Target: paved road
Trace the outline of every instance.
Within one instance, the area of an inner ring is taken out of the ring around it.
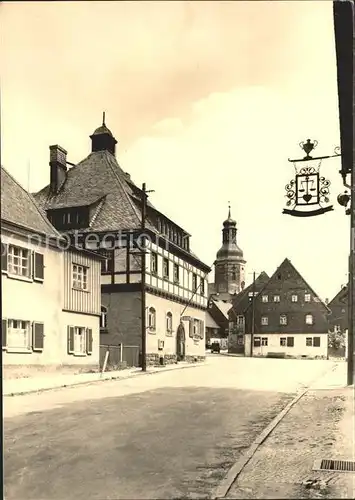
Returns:
[[[241,453],[293,396],[297,389],[331,366],[328,362],[236,358],[217,356],[209,357],[207,365],[187,369],[143,376],[128,380],[107,382],[89,386],[64,389],[40,394],[7,398],[4,403],[5,495],[6,500],[65,500],[183,498],[208,498],[231,466]]]

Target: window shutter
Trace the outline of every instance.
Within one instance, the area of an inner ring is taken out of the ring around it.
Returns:
[[[1,331],[2,341],[2,348],[6,348],[7,346],[7,319],[2,319],[2,327]]]
[[[320,347],[320,337],[313,337],[313,346],[316,347]]]
[[[294,347],[294,337],[287,337],[287,346],[290,347]]]
[[[189,337],[192,338],[193,338],[193,321],[191,318],[189,321]]]
[[[7,271],[7,254],[8,246],[5,244],[1,242],[1,270],[3,271]]]
[[[34,322],[32,326],[32,345],[33,351],[38,351],[42,352],[44,347],[44,323]]]
[[[200,335],[201,341],[204,337],[204,321],[200,320]]]
[[[93,340],[92,329],[88,328],[86,330],[86,351],[88,355],[90,355],[92,354]]]
[[[72,326],[68,326],[68,354],[70,354],[74,353],[74,327]]]
[[[34,253],[34,276],[33,274],[34,279],[40,280],[44,280],[44,258],[43,254],[38,253]]]

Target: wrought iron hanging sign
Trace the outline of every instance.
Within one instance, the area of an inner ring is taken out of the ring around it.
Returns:
[[[329,205],[329,191],[330,181],[321,176],[319,172],[322,160],[332,156],[314,157],[310,156],[311,151],[317,146],[318,142],[307,139],[307,141],[299,144],[301,148],[306,154],[305,158],[299,159],[287,160],[294,164],[295,172],[295,176],[285,188],[287,201],[285,206],[293,208],[285,208],[283,211],[284,214],[300,217],[306,217],[320,215],[333,210],[333,206]]]

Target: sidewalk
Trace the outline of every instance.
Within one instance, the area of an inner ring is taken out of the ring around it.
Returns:
[[[205,360],[203,363],[179,362],[180,363],[156,367],[147,367],[147,372],[142,372],[141,368],[132,368],[116,371],[110,371],[103,373],[72,374],[68,375],[52,374],[44,375],[40,377],[34,377],[3,380],[3,397],[16,396],[31,393],[61,388],[83,384],[89,384],[102,382],[106,380],[121,380],[143,375],[149,375],[166,371],[195,367],[203,365],[207,362]]]
[[[239,499],[244,498],[354,498],[355,490],[355,473],[347,472],[332,472],[312,470],[316,460],[324,459],[355,460],[354,445],[355,434],[354,409],[354,386],[346,387],[345,382],[346,369],[345,364],[338,364],[333,374],[329,373],[312,385],[311,389],[294,405],[255,453],[232,485],[227,498]]]

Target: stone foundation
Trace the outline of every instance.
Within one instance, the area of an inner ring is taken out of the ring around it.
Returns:
[[[169,354],[165,354],[164,357],[164,364],[173,364],[177,363],[177,357],[174,353],[173,355]]]
[[[186,361],[192,363],[198,362],[202,362],[205,361],[205,356],[200,356],[186,355],[185,360]]]
[[[159,364],[159,354],[155,353],[147,353],[146,356],[146,362],[147,366],[154,366]]]
[[[42,377],[46,375],[73,375],[85,373],[96,373],[100,371],[99,366],[95,364],[91,365],[20,365],[3,365],[2,372],[3,378],[7,380],[12,379],[25,378],[38,377]]]

